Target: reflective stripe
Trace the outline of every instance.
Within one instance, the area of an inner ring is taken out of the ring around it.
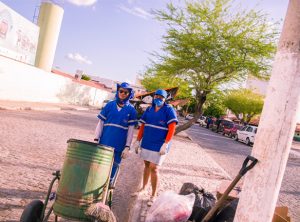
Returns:
[[[145,126],[147,126],[160,129],[164,130],[168,130],[168,128],[164,127],[162,127],[150,124],[145,124]]]
[[[147,123],[143,120],[139,120],[140,122],[145,123]]]
[[[178,122],[179,121],[175,118],[174,118],[170,120],[166,123],[168,124],[173,121],[174,121],[174,120]]]
[[[135,122],[137,122],[137,120],[129,120],[128,123]]]
[[[128,128],[129,127],[125,127],[117,124],[106,123],[108,124],[104,124],[104,126],[112,126],[120,128],[127,130]]]
[[[107,118],[100,113],[99,116],[100,116],[104,119],[106,120]]]

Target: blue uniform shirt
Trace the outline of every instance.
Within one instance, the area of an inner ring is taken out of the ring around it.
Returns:
[[[149,150],[159,152],[161,147],[164,143],[168,132],[168,125],[173,122],[179,123],[178,122],[177,118],[174,108],[167,104],[164,104],[156,113],[155,110],[155,106],[148,107],[141,118],[141,122],[145,124],[144,132],[141,147]]]
[[[98,118],[104,121],[104,125],[101,137],[99,143],[105,145],[115,148],[115,152],[122,152],[126,144],[127,134],[128,130],[128,126],[137,124],[137,113],[134,107],[130,104],[124,105],[122,109],[118,112],[116,101],[111,101],[105,106],[99,114]]]

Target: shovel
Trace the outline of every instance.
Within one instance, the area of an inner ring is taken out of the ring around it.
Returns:
[[[228,196],[231,191],[243,176],[251,169],[255,166],[258,161],[257,159],[249,155],[248,155],[244,161],[242,167],[239,172],[238,174],[235,178],[230,184],[229,186],[224,193],[217,202],[214,206],[214,207],[209,210],[211,211],[209,211],[201,222],[213,222],[213,220],[217,214],[219,209],[224,205]],[[252,161],[251,162],[251,163],[248,162]]]

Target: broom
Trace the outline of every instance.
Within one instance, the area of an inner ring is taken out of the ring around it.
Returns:
[[[109,207],[110,206],[108,206],[101,202],[99,202],[90,205],[85,212],[85,214],[91,217],[91,218],[96,220],[100,222],[116,222],[116,219],[113,213]]]

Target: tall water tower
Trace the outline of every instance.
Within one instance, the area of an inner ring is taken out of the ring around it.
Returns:
[[[38,21],[38,26],[40,27],[40,31],[38,44],[35,63],[35,66],[49,72],[51,72],[52,67],[54,59],[56,48],[60,30],[63,17],[64,9],[59,6],[50,2],[43,2],[40,7]]]

